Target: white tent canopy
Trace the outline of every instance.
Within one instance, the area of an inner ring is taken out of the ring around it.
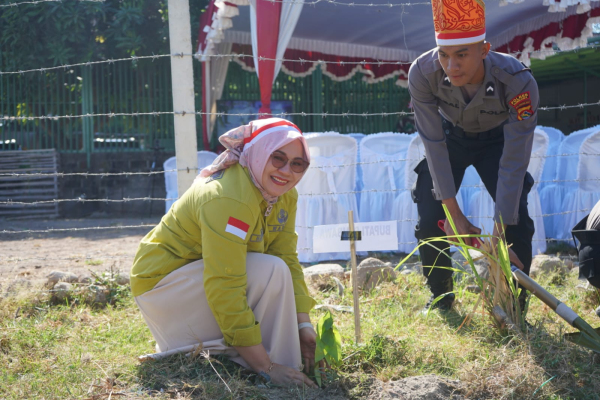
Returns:
[[[426,1],[410,3],[403,0],[361,0],[345,1],[341,0],[335,3],[324,1],[313,4],[306,2],[287,48],[308,51],[312,51],[341,56],[374,58],[380,60],[403,61],[412,61],[422,53],[435,47],[434,32],[431,5]],[[486,0],[486,21],[487,39],[496,48],[506,44],[517,36],[538,30],[552,23],[559,22],[584,10],[583,4],[593,8],[599,8],[600,4],[597,0],[562,1],[566,4],[580,4],[570,6],[563,12],[550,12],[548,4],[553,2],[546,0],[529,0],[518,3],[508,3],[497,0]],[[241,44],[251,44],[249,7],[239,7],[239,16],[232,19],[233,25],[231,29],[224,32],[224,41]],[[585,40],[592,35],[591,29],[587,29],[571,40],[563,40],[561,48],[571,48],[575,46],[585,45]],[[562,38],[555,38],[559,43]]]

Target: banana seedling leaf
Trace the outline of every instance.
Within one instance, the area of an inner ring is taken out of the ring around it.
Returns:
[[[334,325],[331,313],[328,310],[320,319],[317,324],[317,338],[316,343],[317,347],[315,357],[315,362],[317,363],[323,360],[330,366],[338,366],[342,359],[341,342],[341,335]],[[315,372],[315,378],[320,387],[321,385],[321,374],[323,371],[316,367]]]

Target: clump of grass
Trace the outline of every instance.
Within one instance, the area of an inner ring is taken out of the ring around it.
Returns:
[[[94,280],[90,288],[96,287],[99,290],[106,290],[106,303],[109,304],[114,305],[131,295],[130,286],[120,281],[121,275],[120,271],[115,271],[112,265],[109,270],[101,273],[90,271]]]
[[[366,373],[377,373],[392,365],[404,365],[407,361],[407,356],[408,351],[406,341],[395,339],[391,337],[376,333],[362,346],[348,346],[348,351],[354,350],[346,358],[344,363],[341,367],[342,372],[354,373],[360,371]]]
[[[504,329],[508,326],[518,331],[524,326],[525,316],[525,310],[521,310],[518,298],[519,290],[511,272],[511,265],[508,246],[503,238],[497,238],[497,246],[493,245],[493,237],[489,235],[470,235],[457,235],[434,238],[422,241],[407,257],[408,258],[422,246],[429,246],[433,242],[444,242],[455,246],[467,261],[468,266],[467,270],[451,268],[454,272],[459,273],[469,274],[480,289],[479,301],[475,304],[473,312],[477,309],[480,301],[497,328]],[[482,254],[481,258],[485,258],[488,263],[489,276],[487,279],[479,275],[473,259],[469,250],[475,250]],[[443,205],[446,216],[454,232],[457,231],[453,220],[445,205]],[[466,243],[466,239],[477,240],[481,243],[480,249]],[[433,304],[442,299],[445,294],[441,294]],[[400,267],[406,259],[401,261],[396,268]],[[445,268],[447,267],[426,266],[436,268]],[[468,322],[470,316],[464,321]]]
[[[103,260],[97,259],[86,259],[85,261],[85,265],[96,266],[101,265],[105,262]]]
[[[219,356],[214,357],[202,353],[188,356],[181,354],[176,355],[159,360],[145,362],[137,366],[138,383],[149,393],[166,393],[173,397],[180,396],[189,396],[193,398],[242,398],[254,396],[258,396],[259,392],[254,382],[255,375],[248,372],[244,368],[225,357]]]

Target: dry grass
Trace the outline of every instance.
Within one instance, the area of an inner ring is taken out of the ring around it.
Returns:
[[[96,309],[83,304],[52,305],[42,294],[21,291],[18,297],[1,293],[0,302],[0,399],[42,398],[120,399],[169,398],[200,399],[309,399],[378,398],[382,382],[392,382],[411,376],[433,374],[462,381],[461,394],[474,399],[596,399],[600,390],[600,356],[563,340],[562,333],[573,330],[540,301],[532,299],[527,320],[534,325],[534,329],[519,336],[497,329],[487,313],[472,312],[480,296],[464,291],[464,283],[459,284],[455,311],[445,314],[434,312],[424,318],[419,312],[429,296],[420,275],[401,275],[396,282],[382,284],[369,293],[363,293],[360,298],[363,344],[354,344],[353,314],[334,311],[335,322],[342,336],[344,360],[337,374],[324,390],[312,391],[293,389],[266,390],[256,387],[252,376],[226,360],[178,355],[156,362],[138,364],[137,356],[153,351],[154,342],[130,296],[125,293],[118,302],[103,309]],[[597,293],[579,288],[576,275],[553,276],[542,277],[540,283],[595,326],[599,324],[592,313],[598,302]],[[352,305],[351,291],[347,289],[340,297],[336,290],[314,293],[319,304]],[[323,311],[313,311],[313,320],[318,319]],[[463,323],[470,313],[473,317],[469,323]]]

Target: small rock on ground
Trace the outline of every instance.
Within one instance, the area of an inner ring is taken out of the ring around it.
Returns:
[[[82,289],[82,293],[86,302],[90,304],[102,305],[106,304],[108,300],[109,290],[103,286],[97,285],[91,285]]]
[[[53,285],[61,281],[70,283],[77,282],[79,278],[75,274],[66,272],[58,271],[54,270],[56,271],[49,272],[51,273],[47,275],[47,281],[49,285]]]
[[[338,264],[319,264],[306,268],[303,270],[306,283],[316,289],[321,290],[335,286],[336,284],[332,277],[336,278],[340,281],[344,279],[344,268]]]
[[[389,263],[385,263],[377,258],[367,258],[360,263],[357,268],[357,284],[360,289],[365,290],[371,290],[380,283],[387,281],[393,281],[396,277],[396,273]]]
[[[530,276],[533,278],[539,275],[544,274],[555,272],[562,273],[568,272],[569,268],[565,264],[559,257],[547,255],[536,255],[532,261],[530,272]]]
[[[436,375],[424,375],[405,378],[397,381],[388,382],[383,384],[383,389],[380,397],[376,398],[380,400],[394,399],[413,400],[430,400],[463,399],[463,397],[455,393],[459,388],[460,382],[443,378]]]
[[[53,296],[56,300],[60,301],[71,296],[73,289],[73,285],[67,282],[60,282],[56,284],[55,284],[53,288]]]
[[[400,274],[402,275],[406,275],[414,273],[421,274],[422,274],[422,263],[420,262],[417,262],[413,263],[406,263],[401,266],[399,270]]]
[[[352,399],[383,400],[399,399],[406,400],[440,400],[444,399],[459,400],[464,400],[464,398],[460,393],[462,385],[460,381],[452,380],[431,374],[429,375],[408,377],[403,379],[387,382],[383,382],[371,376],[366,376],[353,375],[343,379],[341,383],[347,393],[348,397]]]
[[[118,274],[115,280],[117,284],[122,286],[129,285],[130,283],[130,277],[127,275],[122,275]]]

